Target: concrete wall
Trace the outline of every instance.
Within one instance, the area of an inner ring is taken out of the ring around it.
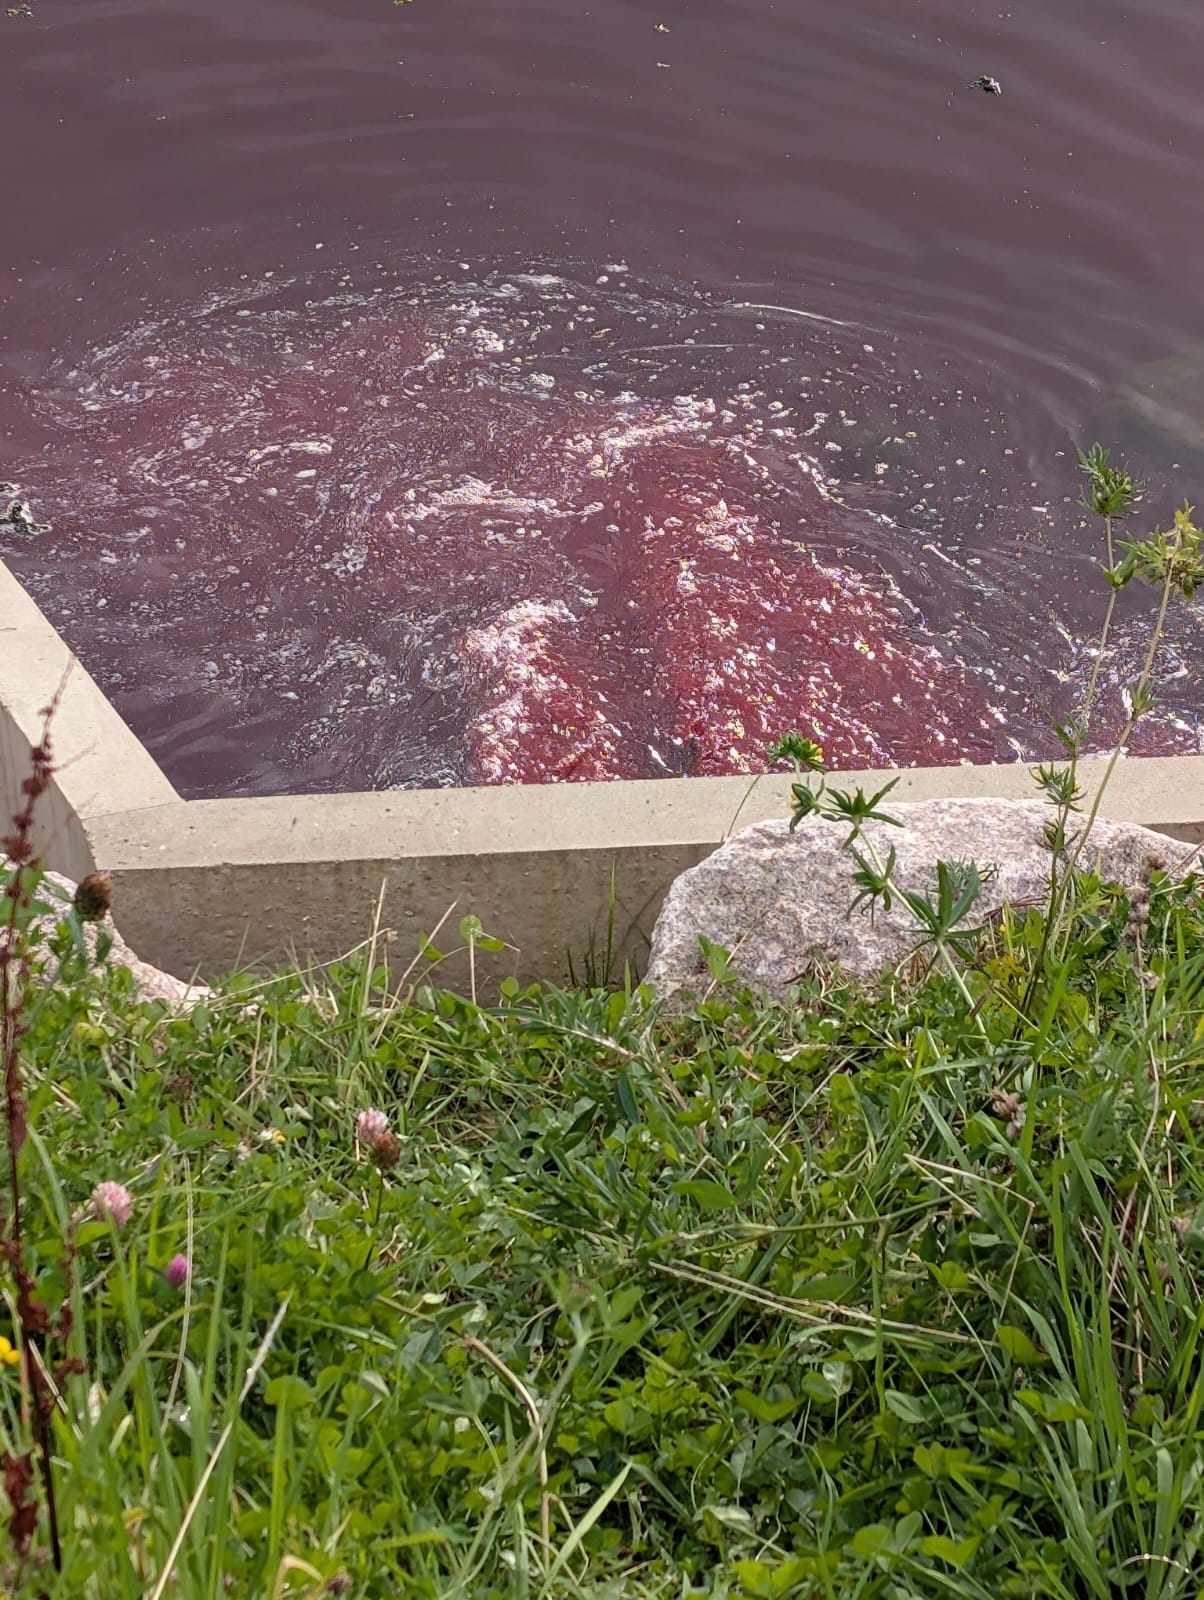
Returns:
[[[335,957],[370,935],[375,920],[396,935],[390,960],[404,969],[426,934],[450,952],[460,918],[470,913],[513,948],[480,964],[483,972],[559,978],[591,954],[601,961],[612,932],[614,959],[641,962],[658,907],[673,877],[713,850],[734,827],[787,813],[790,777],[699,779],[196,801],[184,802],[82,668],[75,665],[53,731],[61,769],[43,833],[49,863],[76,878],[96,865],[112,870],[117,925],[144,958],[180,976],[219,974],[246,962]],[[0,565],[0,768],[10,810],[40,708],[53,693],[70,652]],[[1204,841],[1204,757],[1122,760],[1106,794],[1104,813],[1191,841]],[[1036,793],[1027,767],[1014,765],[917,769],[901,773],[892,800],[968,796],[1031,797]],[[880,785],[891,773],[843,774],[846,782]],[[1088,790],[1099,780],[1103,762],[1086,762],[1082,774]],[[449,980],[462,981],[466,964],[460,956],[444,970]]]
[[[37,847],[49,865],[77,879],[94,866],[87,833],[87,821],[107,810],[127,811],[179,800],[178,793],[13,575],[0,562],[0,823],[0,834],[9,832],[9,820],[24,804],[21,786],[30,773],[30,748],[42,738],[43,711],[58,690],[61,694],[51,733],[56,771],[50,792],[38,804],[35,837]]]
[[[448,951],[459,919],[469,913],[517,948],[485,966],[523,976],[560,977],[588,951],[603,952],[612,922],[616,958],[641,962],[656,913],[672,878],[710,853],[735,826],[788,814],[789,777],[774,775],[751,784],[747,777],[198,801],[94,819],[88,830],[95,857],[113,871],[123,933],[140,952],[183,977],[292,953],[329,960],[368,935],[379,902],[381,925],[397,932],[396,955],[408,962],[422,936],[444,923],[437,945]],[[1107,792],[1104,814],[1194,841],[1204,839],[1204,757],[1122,761]],[[1034,797],[1029,769],[1016,765],[918,769],[902,772],[892,800],[969,796]],[[880,785],[892,773],[845,774],[847,782]],[[1090,794],[1105,763],[1083,764],[1084,785]]]

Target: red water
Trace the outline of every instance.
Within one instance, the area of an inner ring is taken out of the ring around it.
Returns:
[[[811,731],[841,765],[1038,755],[1081,687],[1104,595],[1091,572],[1095,536],[1074,508],[1073,449],[1101,434],[1150,478],[1149,516],[1194,489],[1203,460],[1204,302],[1191,262],[1204,206],[1192,181],[1204,128],[1195,75],[1204,17],[1188,0],[1155,0],[1136,14],[1110,0],[1053,0],[1007,11],[971,0],[657,0],[659,5],[381,0],[161,0],[34,0],[32,19],[0,16],[8,118],[0,155],[6,243],[0,262],[0,476],[18,482],[48,533],[0,527],[0,548],[187,794],[755,770],[781,730]],[[1193,613],[1180,612],[1162,661],[1160,711],[1144,748],[1198,749],[1204,654]],[[1139,650],[1149,607],[1128,596],[1108,681],[1119,690]],[[999,99],[968,90],[979,71],[1001,78]]]

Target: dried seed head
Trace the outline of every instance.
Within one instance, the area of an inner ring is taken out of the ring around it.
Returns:
[[[1023,1117],[1023,1103],[1019,1096],[1011,1092],[997,1089],[992,1091],[989,1100],[989,1108],[992,1115],[999,1120],[1010,1121],[1015,1119],[1018,1114]]]
[[[988,1108],[991,1115],[1005,1124],[1005,1136],[1012,1141],[1018,1139],[1024,1125],[1026,1113],[1023,1100],[1014,1093],[1000,1089],[991,1091],[988,1101]]]
[[[111,1221],[117,1229],[124,1228],[132,1212],[132,1198],[127,1188],[119,1183],[111,1181],[104,1181],[95,1186],[91,1196],[91,1203],[98,1218]]]
[[[82,921],[95,922],[102,921],[112,907],[112,881],[109,872],[96,872],[88,875],[77,886],[74,898],[74,908]]]
[[[345,1573],[340,1573],[330,1579],[324,1591],[329,1596],[344,1596],[351,1592],[352,1581],[349,1575]]]
[[[401,1152],[401,1142],[393,1132],[386,1132],[379,1136],[371,1147],[371,1158],[376,1166],[384,1173],[396,1167],[399,1161]]]

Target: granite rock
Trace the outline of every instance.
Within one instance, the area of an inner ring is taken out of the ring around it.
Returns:
[[[868,977],[905,962],[919,941],[909,913],[897,901],[889,912],[849,912],[858,891],[852,876],[857,864],[842,846],[849,828],[812,815],[791,832],[785,820],[757,824],[740,832],[673,883],[654,928],[648,981],[660,998],[705,992],[711,980],[699,937],[730,951],[732,972],[750,987],[781,998],[808,968],[821,965]],[[992,869],[970,921],[975,924],[1007,902],[1015,907],[1041,903],[1047,891],[1051,859],[1042,835],[1052,813],[1042,801],[954,799],[885,805],[903,825],[869,824],[863,836],[883,858],[892,845],[897,852],[895,879],[908,890],[934,893],[937,863],[972,860],[984,871]],[[1155,861],[1172,869],[1194,854],[1194,848],[1142,827],[1099,818],[1079,863],[1128,889],[1146,879]]]

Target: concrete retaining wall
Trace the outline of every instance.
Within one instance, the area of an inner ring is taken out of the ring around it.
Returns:
[[[50,791],[38,804],[35,838],[46,862],[74,879],[91,869],[93,858],[87,832],[89,821],[107,811],[128,812],[180,799],[173,786],[14,576],[0,562],[0,818],[7,833],[9,820],[24,803],[21,786],[30,773],[30,748],[42,738],[43,711],[57,691],[61,695],[51,731],[57,769]]]
[[[48,863],[76,878],[97,865],[113,871],[116,920],[142,957],[180,976],[219,974],[245,962],[335,957],[368,936],[375,922],[396,935],[391,962],[404,968],[428,933],[444,952],[456,948],[458,920],[470,913],[513,947],[480,968],[555,979],[592,957],[641,960],[659,904],[674,876],[709,853],[736,826],[787,813],[790,777],[699,779],[219,800],[184,802],[82,668],[73,667],[54,728],[55,754],[63,764],[42,834]],[[6,811],[11,811],[40,709],[54,691],[70,655],[65,644],[0,565],[0,763]],[[1105,798],[1104,813],[1195,842],[1204,840],[1204,756],[1122,761]],[[900,774],[896,800],[970,796],[1031,797],[1035,791],[1027,768],[1014,765],[915,769]],[[894,773],[845,773],[847,783],[879,784]],[[462,981],[466,962],[460,954],[444,969],[449,981]],[[1103,762],[1086,762],[1082,773],[1087,788],[1099,780]]]

